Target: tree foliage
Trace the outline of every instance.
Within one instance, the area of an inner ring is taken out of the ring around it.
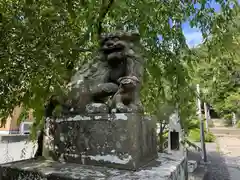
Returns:
[[[240,44],[240,20],[239,7],[238,7],[231,12],[232,19],[228,23],[218,24],[214,23],[210,39],[198,48],[195,49],[198,55],[199,62],[197,67],[195,70],[195,80],[205,89],[204,96],[204,101],[208,102],[213,105],[216,111],[221,115],[231,114],[233,112],[240,113],[240,56],[239,52]],[[215,16],[214,22],[224,21],[222,13]]]
[[[200,0],[195,2],[174,0],[161,2],[152,0],[124,0],[120,1],[112,0],[43,0],[39,1],[33,0],[18,1],[10,0],[1,0],[0,5],[0,82],[0,105],[1,113],[7,115],[17,105],[21,103],[27,108],[33,108],[37,120],[41,119],[43,112],[43,105],[51,93],[59,93],[63,90],[65,85],[72,73],[91,57],[92,52],[97,48],[99,35],[103,32],[118,30],[131,30],[138,31],[141,36],[144,54],[146,61],[145,79],[142,91],[142,99],[145,105],[147,113],[156,114],[160,102],[167,102],[175,105],[177,102],[182,116],[186,119],[194,101],[193,94],[191,72],[193,71],[196,58],[192,50],[188,48],[183,34],[182,23],[188,20],[192,26],[200,28],[207,43],[209,33],[213,34],[212,39],[223,42],[214,35],[228,30],[225,24],[230,21],[238,6],[236,1],[216,1],[222,6],[222,12],[218,16],[211,8],[207,8],[210,2]],[[214,47],[215,43],[209,43],[208,47]],[[228,7],[230,3],[236,5],[232,8]],[[163,38],[160,42],[159,35]],[[197,3],[199,8],[194,7]]]

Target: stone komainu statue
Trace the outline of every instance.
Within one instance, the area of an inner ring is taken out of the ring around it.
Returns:
[[[143,112],[143,107],[140,100],[140,89],[144,71],[143,67],[144,61],[138,50],[140,47],[140,38],[139,34],[135,33],[118,32],[104,35],[102,35],[100,45],[99,53],[91,63],[84,64],[81,68],[72,78],[69,84],[70,92],[66,97],[61,97],[53,96],[45,107],[45,114],[46,118],[51,116],[56,106],[58,105],[62,106],[61,115],[65,116],[88,113],[104,113],[125,112],[123,113],[132,112]],[[42,129],[38,139],[38,148],[35,154],[35,157],[42,156],[44,130]]]
[[[144,62],[138,51],[140,44],[140,38],[139,34],[135,33],[118,32],[102,35],[101,38],[100,47],[98,56],[90,63],[86,64],[72,77],[70,85],[71,90],[66,102],[65,103],[65,108],[63,115],[69,114],[92,113],[127,112],[144,112],[140,100],[140,88],[143,75],[143,64]]]

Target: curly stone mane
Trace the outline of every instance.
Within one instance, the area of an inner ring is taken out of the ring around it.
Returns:
[[[143,67],[144,61],[140,54],[139,50],[140,42],[139,34],[133,33],[120,32],[116,32],[116,33],[105,34],[101,36],[100,49],[97,57],[94,58],[91,62],[86,64],[82,66],[80,70],[76,72],[76,73],[72,78],[71,80],[72,84],[76,84],[76,82],[83,81],[87,81],[88,83],[91,87],[104,82],[106,74],[109,72],[108,63],[105,56],[103,51],[101,51],[103,44],[106,40],[114,37],[118,37],[120,42],[121,41],[124,45],[125,47],[122,53],[123,53],[123,57],[125,57],[127,61],[127,65],[128,71],[132,72],[133,73],[129,75],[136,76],[139,80],[140,82],[142,81],[143,71]],[[140,83],[139,83],[139,89],[140,87]]]
[[[82,66],[71,79],[70,87],[73,89],[69,97],[71,106],[74,106],[79,112],[83,112],[88,103],[101,103],[106,104],[110,97],[114,95],[119,89],[119,85],[117,81],[120,77],[129,76],[135,76],[140,81],[135,88],[135,92],[131,92],[134,100],[133,104],[138,107],[140,107],[136,109],[142,109],[142,105],[140,101],[140,91],[143,74],[144,69],[143,68],[144,61],[139,52],[138,49],[140,46],[140,39],[139,34],[133,33],[119,32],[114,33],[101,35],[100,46],[97,56],[90,62]],[[88,95],[87,96],[86,91],[89,91]]]

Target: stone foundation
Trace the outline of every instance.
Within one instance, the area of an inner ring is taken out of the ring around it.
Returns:
[[[136,171],[131,171],[114,169],[105,167],[85,165],[69,163],[62,163],[49,160],[45,160],[41,159],[37,160],[32,159],[28,160],[14,162],[0,165],[0,179],[3,180],[62,180],[75,180],[79,179],[86,180],[187,180],[187,161],[184,156],[183,158],[182,153],[177,152],[173,154],[158,154],[159,157],[154,161],[153,161],[147,166]]]
[[[45,158],[49,160],[89,165],[98,165],[121,169],[136,170],[140,167],[145,165],[156,158],[157,158],[156,135],[156,122],[149,118],[145,117],[141,114],[131,113],[114,113],[112,114],[95,114],[84,116],[79,115],[72,117],[57,119],[47,119],[45,131],[44,146],[45,148],[43,152]]]

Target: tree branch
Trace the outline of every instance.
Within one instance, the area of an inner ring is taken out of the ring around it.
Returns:
[[[80,41],[75,44],[75,47],[72,48],[72,52],[74,53],[85,52],[89,52],[87,51],[91,52],[92,51],[91,49],[87,49],[78,47],[78,46],[83,45],[86,40],[89,39],[89,34],[92,30],[91,26],[90,28],[89,26],[88,28],[84,35],[83,36],[83,37]],[[73,68],[74,70],[75,63],[77,59],[76,57],[73,61],[73,58],[71,61],[70,59],[68,63],[72,63],[73,64]]]
[[[90,48],[88,49],[77,47],[71,49],[78,52],[93,52],[95,48]]]
[[[162,123],[161,125],[162,127],[163,132],[164,131],[166,127],[167,123]]]
[[[67,0],[67,8],[69,13],[71,17],[71,19],[75,19],[76,17],[76,15],[73,9],[73,5],[72,0]]]
[[[100,40],[100,36],[102,32],[102,25],[103,21],[110,9],[114,2],[114,0],[109,0],[107,7],[105,9],[105,0],[103,0],[102,6],[100,12],[100,13],[97,24],[98,31],[97,29],[98,37]],[[76,46],[81,45],[83,44],[85,40],[89,38],[89,34],[92,30],[92,27],[88,27],[88,28],[87,32],[83,35],[83,38],[79,41],[81,42],[76,43]],[[95,48],[90,48],[88,49],[75,47],[73,48],[72,49],[72,50],[79,53],[80,52],[93,52],[93,49]],[[72,63],[74,67],[75,63],[72,59]],[[70,1],[71,3],[71,0],[67,0]]]
[[[103,2],[101,10],[98,21],[98,26],[97,24],[98,29],[97,31],[99,39],[103,29],[102,27],[102,24],[104,20],[104,19],[109,11],[114,2],[114,0],[109,0],[109,2],[105,10],[104,7],[104,3],[105,5],[104,1],[106,0],[103,0]]]

